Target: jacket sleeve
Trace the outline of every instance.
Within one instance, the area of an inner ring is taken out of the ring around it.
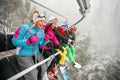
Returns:
[[[76,36],[77,35],[73,34],[71,40],[72,38],[72,40],[71,44],[74,44],[76,39]]]
[[[44,31],[42,31],[40,32],[44,35],[42,35],[40,41],[39,40],[39,45],[43,47],[49,42],[49,36],[48,36],[45,34],[44,33]]]
[[[52,39],[53,42],[56,46],[59,45],[59,41],[57,39],[55,35],[54,35]]]
[[[58,28],[55,28],[55,33],[59,38],[63,40],[63,42],[68,43],[68,38],[67,37],[62,35],[59,31]]]
[[[29,45],[26,43],[25,35],[26,31],[27,31],[25,27],[27,27],[27,25],[23,25],[19,27],[18,28],[15,32],[13,36],[12,41],[13,45],[20,47],[21,47]]]
[[[72,39],[74,42],[76,39],[76,35],[74,33]]]

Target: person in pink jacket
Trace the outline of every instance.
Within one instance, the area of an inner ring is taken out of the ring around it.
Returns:
[[[44,37],[45,41],[49,41],[49,42],[46,46],[42,47],[40,45],[40,51],[41,49],[45,58],[46,58],[50,56],[55,53],[54,48],[59,48],[63,53],[64,50],[61,45],[60,45],[58,40],[57,39],[56,35],[55,34],[55,30],[58,20],[57,22],[57,18],[52,16],[52,17],[49,18],[48,22],[44,27],[45,32],[45,36]],[[60,59],[60,55],[57,55],[52,61],[50,65],[49,65],[47,69],[48,75],[50,73],[52,68],[54,67],[56,63],[58,63]]]

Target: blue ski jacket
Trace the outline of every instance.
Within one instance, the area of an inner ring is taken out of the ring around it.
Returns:
[[[44,46],[48,43],[44,41],[44,30],[40,28],[35,27],[31,28],[30,27],[34,24],[31,22],[27,22],[29,23],[24,24],[19,27],[18,27],[13,36],[12,41],[13,45],[17,46],[18,47],[17,50],[17,55],[20,56],[34,56],[34,55],[39,53],[39,47],[37,46],[41,45],[39,46]],[[30,38],[32,36],[35,35],[38,37],[38,41],[36,43],[28,44],[27,45],[26,40]]]

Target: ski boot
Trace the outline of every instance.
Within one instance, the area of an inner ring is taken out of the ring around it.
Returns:
[[[75,62],[73,62],[72,65],[76,68],[80,69],[81,67],[81,65],[79,63]]]
[[[54,75],[51,70],[47,73],[49,80],[55,80]]]
[[[51,71],[53,74],[55,79],[59,78],[57,77],[57,73],[55,68],[54,66],[51,70]]]

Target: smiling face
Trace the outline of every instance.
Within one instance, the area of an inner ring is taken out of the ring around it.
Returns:
[[[41,28],[43,25],[45,21],[45,20],[46,19],[43,18],[39,19],[36,23],[36,27]]]
[[[71,33],[71,34],[76,33],[77,29],[77,28],[73,26],[72,25],[69,29]]]
[[[53,16],[51,16],[48,21],[48,23],[51,23],[52,24],[51,27],[53,30],[55,28],[58,22],[57,18]]]
[[[53,30],[57,25],[58,21],[57,18],[54,18],[53,21],[51,28],[52,27]]]
[[[53,22],[51,26],[52,28],[53,29],[56,27],[57,23],[58,22],[54,22],[54,24]]]

